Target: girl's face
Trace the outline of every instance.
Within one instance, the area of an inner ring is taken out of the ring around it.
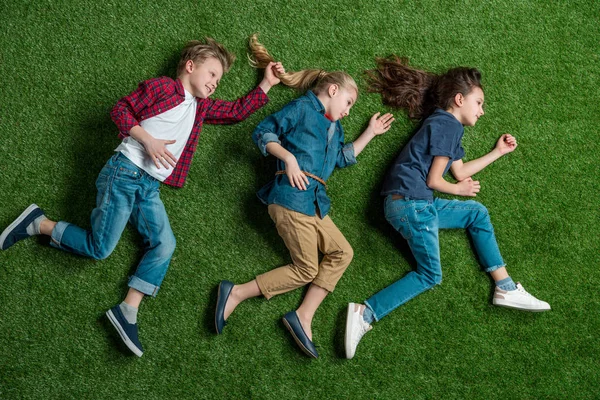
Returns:
[[[461,95],[462,99],[457,99],[457,104],[459,107],[460,116],[459,121],[465,126],[474,126],[480,117],[484,115],[483,105],[484,103],[484,94],[481,88],[475,87],[465,96]]]
[[[325,106],[325,110],[332,121],[336,121],[348,115],[351,107],[353,106],[357,98],[357,92],[353,89],[346,89],[337,85],[330,85],[328,90],[329,100]]]

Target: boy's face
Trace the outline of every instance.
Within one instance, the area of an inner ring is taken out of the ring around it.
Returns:
[[[480,117],[484,115],[483,105],[484,101],[484,94],[481,88],[475,86],[463,99],[463,103],[461,107],[460,106],[461,112],[461,123],[466,126],[474,126]]]
[[[330,98],[326,112],[331,118],[334,121],[341,119],[349,114],[350,109],[354,104],[358,94],[352,89],[348,90],[337,85],[331,85],[328,91],[330,96]]]
[[[186,65],[186,72],[188,75],[189,88],[185,88],[196,97],[201,98],[207,98],[214,93],[218,85],[223,74],[223,68],[221,62],[217,59],[213,57],[209,57],[201,63],[195,63],[189,59]]]

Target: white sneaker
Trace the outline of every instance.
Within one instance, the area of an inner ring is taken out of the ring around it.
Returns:
[[[516,283],[517,289],[510,291],[504,291],[496,286],[493,299],[493,304],[499,306],[529,311],[537,312],[546,311],[551,309],[550,305],[546,302],[539,300],[527,292],[520,283]]]
[[[360,313],[360,306],[354,303],[349,303],[348,307],[345,337],[345,350],[347,359],[350,359],[354,357],[357,346],[364,334],[372,329],[372,326],[368,323],[364,321],[363,317]]]

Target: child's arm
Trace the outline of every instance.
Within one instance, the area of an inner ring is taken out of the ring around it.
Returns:
[[[169,78],[163,77],[148,80],[140,83],[137,89],[130,94],[122,98],[116,103],[111,112],[111,117],[119,129],[119,138],[123,139],[129,136],[131,130],[134,126],[139,125],[139,116],[142,111],[161,100],[175,91],[175,85],[173,80]]]
[[[174,168],[177,161],[171,152],[165,146],[176,142],[173,140],[158,140],[153,137],[139,125],[138,117],[143,110],[155,104],[171,93],[175,91],[174,81],[169,78],[162,77],[148,80],[139,84],[138,88],[128,95],[120,99],[113,108],[111,112],[111,117],[119,129],[119,138],[123,139],[130,136],[143,145],[156,166],[160,169],[161,164],[168,169],[170,164]]]
[[[135,125],[129,132],[130,136],[143,145],[146,151],[159,170],[162,164],[168,171],[169,165],[175,168],[177,161],[176,157],[166,148],[167,145],[175,143],[177,140],[163,140],[154,138],[154,137],[139,125]]]
[[[281,145],[280,137],[289,133],[296,124],[301,115],[297,102],[291,102],[281,110],[265,118],[256,128],[253,133],[252,138],[264,156],[271,154],[285,163],[286,174],[292,187],[296,187],[301,190],[306,190],[309,181],[305,174],[301,171],[295,156]]]
[[[477,159],[464,163],[460,160],[454,161],[451,166],[450,169],[454,177],[459,181],[461,181],[474,175],[502,156],[515,150],[517,146],[516,138],[509,134],[504,134],[499,139],[494,149],[489,153]]]
[[[478,181],[474,181],[469,177],[455,184],[446,181],[443,177],[444,171],[450,159],[449,157],[443,156],[435,156],[428,174],[426,183],[428,187],[439,192],[462,196],[475,197],[480,190],[480,185]]]
[[[392,123],[395,119],[391,113],[387,113],[379,117],[380,113],[375,113],[371,118],[368,126],[358,139],[353,142],[355,156],[358,156],[363,150],[366,146],[375,136],[380,135],[386,132],[390,129]]]
[[[266,151],[285,163],[286,174],[292,187],[296,187],[300,190],[305,190],[309,183],[307,176],[302,172],[294,155],[276,142],[269,142],[266,146]]]
[[[265,70],[264,77],[259,86],[246,95],[235,101],[230,101],[207,99],[205,100],[208,104],[204,122],[212,124],[228,124],[240,122],[249,117],[249,116],[268,102],[268,98],[266,94],[272,87],[280,83],[280,79],[276,76],[286,71],[281,63],[270,63]]]

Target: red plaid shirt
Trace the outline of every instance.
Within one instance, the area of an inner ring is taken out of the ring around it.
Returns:
[[[233,102],[229,101],[197,98],[198,103],[194,125],[190,136],[173,172],[163,183],[176,187],[180,187],[184,185],[204,122],[212,124],[226,124],[239,122],[245,119],[268,102],[268,98],[261,88],[257,87],[245,96]],[[123,139],[128,136],[131,129],[142,121],[167,111],[182,103],[185,98],[183,85],[179,79],[175,80],[167,77],[162,77],[143,81],[135,91],[119,100],[111,112],[111,117],[119,129],[119,138]]]

